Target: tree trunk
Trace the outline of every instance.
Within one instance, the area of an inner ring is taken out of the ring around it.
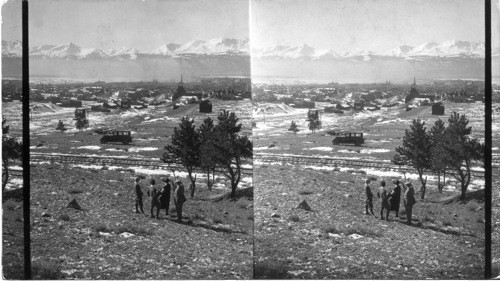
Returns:
[[[207,183],[208,191],[212,191],[212,186],[210,182],[210,171],[211,170],[207,169]]]
[[[230,197],[233,198],[235,198],[236,194],[236,192],[237,184],[232,181],[231,182],[231,193]]]
[[[6,157],[2,157],[3,165],[3,170],[4,168],[3,174],[4,172],[5,177],[2,177],[2,190],[3,192],[5,188],[8,181],[9,176],[8,163],[8,158]]]
[[[421,199],[423,200],[425,197],[426,187],[426,183],[427,179],[424,180],[423,177],[423,172],[419,171],[419,176],[421,183]]]
[[[190,189],[190,197],[194,197],[196,184],[196,175],[194,179],[193,180],[192,174],[192,170],[188,170],[189,177],[191,182]]]
[[[438,171],[437,177],[438,175],[438,192],[441,193],[442,193],[441,178],[441,171]]]

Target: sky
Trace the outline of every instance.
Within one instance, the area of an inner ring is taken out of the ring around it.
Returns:
[[[439,42],[450,40],[484,41],[484,0],[476,0],[306,0],[187,0],[179,1],[157,0],[30,0],[30,47],[45,44],[64,44],[72,42],[83,47],[93,47],[106,49],[124,46],[149,51],[171,42],[182,44],[195,39],[204,40],[221,37],[226,37],[242,39],[251,37],[252,47],[269,47],[279,45],[307,44],[316,48],[343,51],[357,49],[369,49],[375,51],[385,51],[404,44],[416,45],[431,41]],[[2,4],[2,40],[21,40],[21,0],[0,0]],[[492,0],[492,49],[500,49],[500,0]]]
[[[431,41],[440,42],[451,40],[478,41],[485,41],[484,20],[484,0],[478,0],[362,0],[310,0],[306,1],[296,0],[251,0],[251,39],[252,48],[263,48],[281,45],[296,45],[305,44],[320,49],[331,49],[335,51],[343,51],[367,49],[374,51],[386,51],[402,45],[417,45]],[[497,24],[496,32],[500,31]]]
[[[13,41],[22,39],[22,29],[21,8],[22,10],[21,4],[21,0],[12,0],[8,1],[1,1],[2,7],[1,11],[2,21],[1,32],[2,30],[2,39],[5,40]]]
[[[248,14],[249,4],[247,0],[149,0],[145,1],[139,0],[38,0],[29,2],[29,20],[30,46],[37,46],[45,44],[61,45],[71,42],[86,49],[92,47],[103,49],[118,48],[124,46],[138,49],[144,51],[150,51],[157,48],[166,43],[176,43],[183,44],[193,40],[206,40],[223,37],[242,39],[249,39]],[[10,32],[4,32],[4,39],[15,37],[16,32],[12,26]],[[2,10],[2,15],[8,14],[3,11],[9,8],[7,3]],[[10,16],[4,20],[11,20]]]

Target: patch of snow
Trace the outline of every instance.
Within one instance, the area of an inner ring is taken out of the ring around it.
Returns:
[[[13,177],[12,178],[11,177],[6,185],[5,189],[7,190],[11,190],[21,188],[23,187],[23,178]]]
[[[123,149],[109,148],[110,149],[105,149],[105,151],[125,151]]]
[[[311,148],[305,148],[302,150],[312,150],[327,151],[331,151],[334,149],[331,147],[315,147]]]
[[[71,149],[81,149],[94,150],[98,150],[102,147],[98,146],[83,146],[79,147],[71,147]]]
[[[157,149],[159,148],[151,147],[140,147],[136,148],[132,147],[133,148],[129,148],[128,151],[131,152],[149,151],[159,150]]]

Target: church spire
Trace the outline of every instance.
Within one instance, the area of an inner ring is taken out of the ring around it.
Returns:
[[[416,79],[414,75],[414,81],[413,86],[416,86]]]
[[[181,79],[180,84],[183,85],[183,77],[181,73]]]

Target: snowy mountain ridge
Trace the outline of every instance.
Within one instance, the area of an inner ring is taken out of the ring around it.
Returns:
[[[452,40],[439,43],[429,42],[416,46],[403,45],[384,52],[375,52],[368,50],[353,50],[338,52],[328,49],[316,49],[306,44],[291,46],[276,46],[268,48],[251,48],[252,57],[268,59],[317,60],[338,60],[347,59],[357,61],[369,61],[373,59],[387,59],[394,58],[398,59],[415,60],[438,58],[453,58],[472,59],[485,58],[485,46],[483,42],[473,42]],[[82,48],[72,43],[61,45],[43,45],[30,48],[29,53],[31,57],[78,59],[136,59],[141,56],[152,57],[213,56],[227,55],[234,56],[249,56],[250,52],[249,39],[216,38],[208,40],[194,40],[182,45],[173,43],[167,43],[153,50],[145,52],[133,48],[123,47],[116,49],[102,50],[95,48]],[[10,57],[20,57],[22,53],[22,43],[18,41],[2,41],[2,55]]]

